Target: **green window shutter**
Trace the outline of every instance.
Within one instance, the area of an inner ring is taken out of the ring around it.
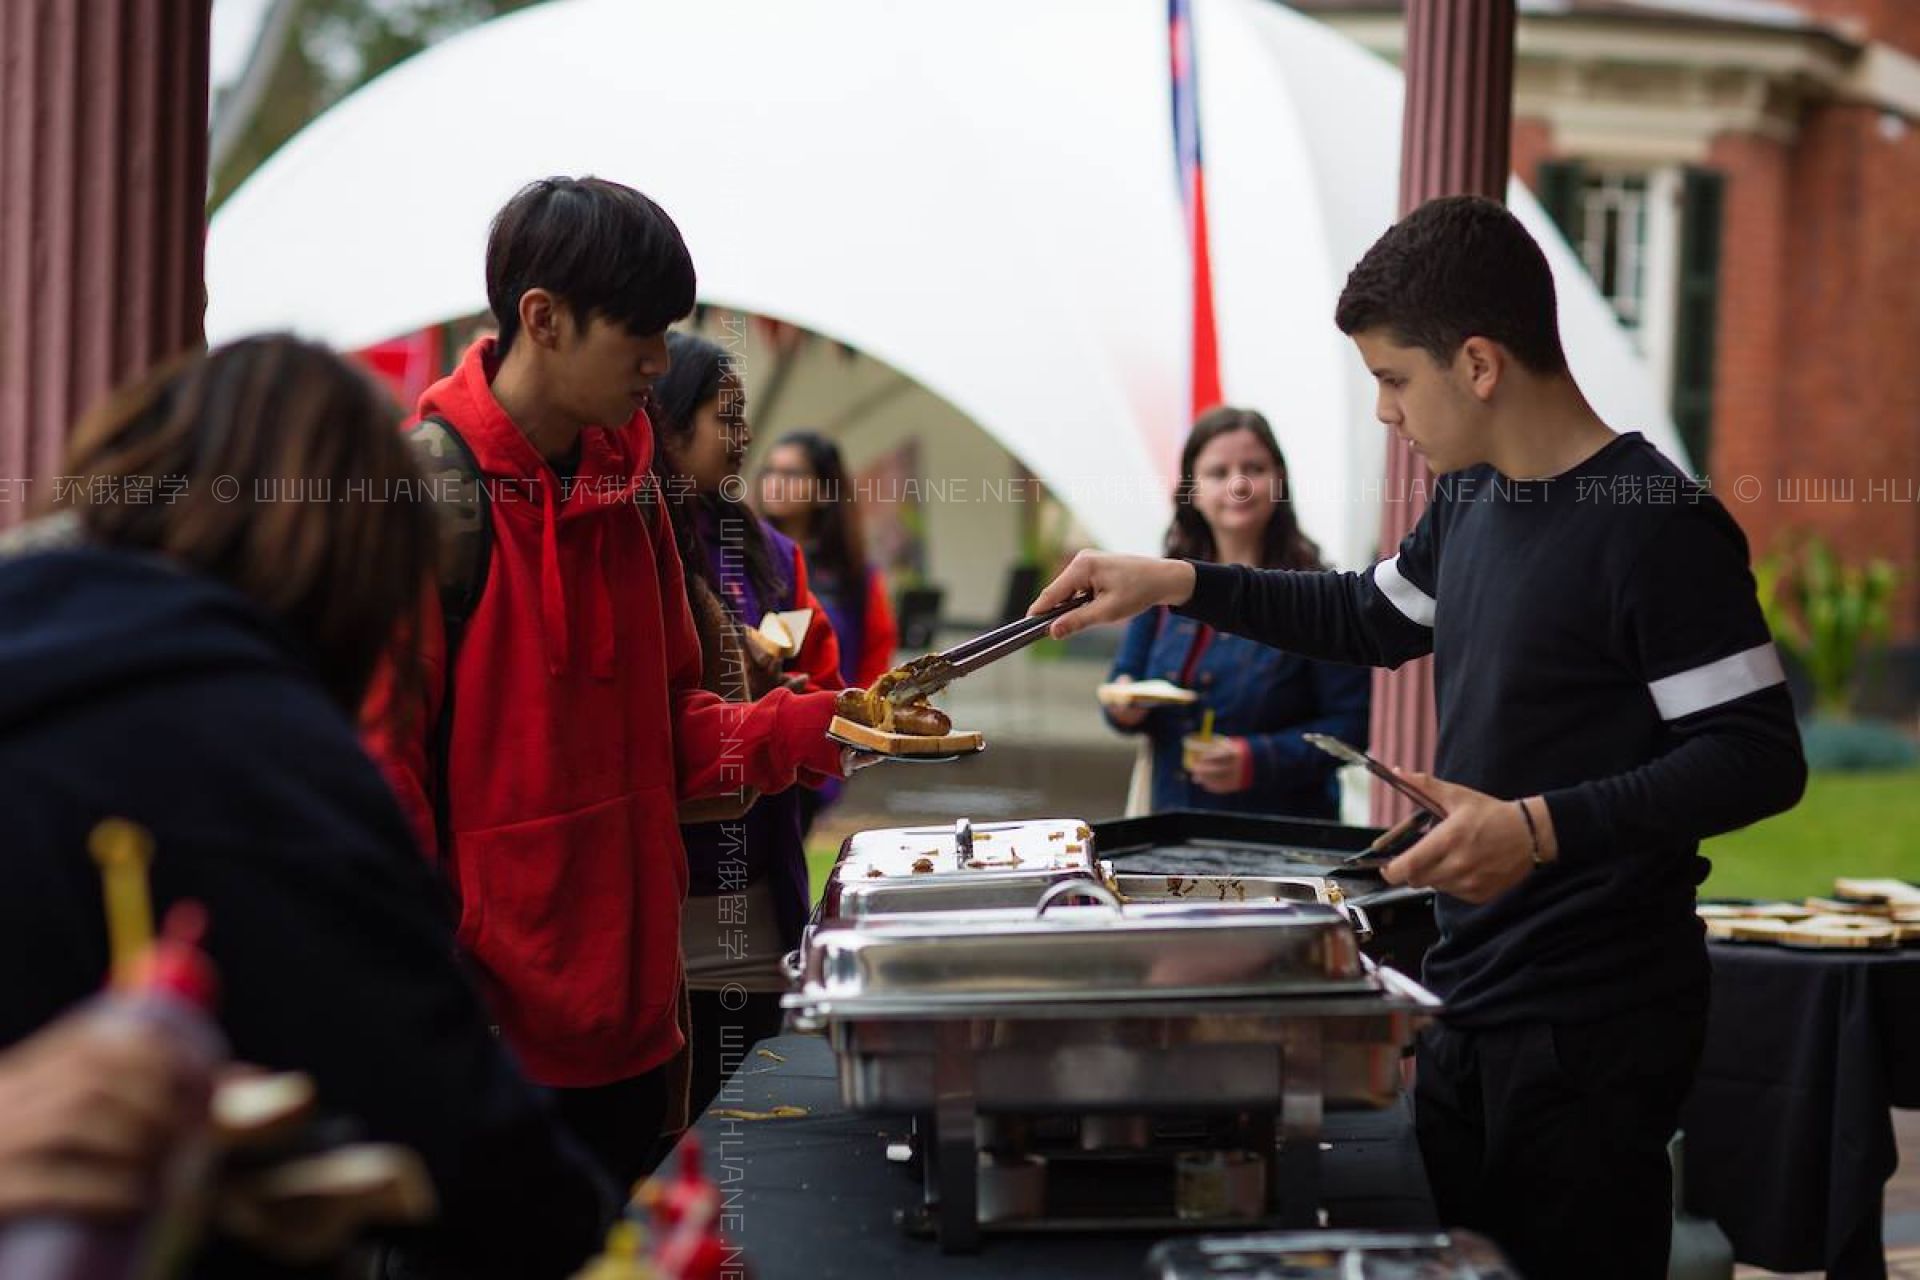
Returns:
[[[1689,168],[1683,175],[1672,399],[1670,408],[1680,437],[1699,475],[1706,475],[1711,441],[1718,293],[1726,178],[1718,172]]]
[[[1566,240],[1577,248],[1582,236],[1581,216],[1582,208],[1581,197],[1585,176],[1584,166],[1577,160],[1560,159],[1541,162],[1538,170],[1536,195],[1544,209],[1559,228]]]

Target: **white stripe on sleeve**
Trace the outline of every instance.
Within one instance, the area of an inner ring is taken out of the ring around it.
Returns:
[[[1400,571],[1396,557],[1381,561],[1374,568],[1374,584],[1398,611],[1419,626],[1431,628],[1435,620],[1436,600],[1407,579]]]
[[[1785,681],[1785,675],[1775,646],[1768,642],[1722,659],[1651,682],[1649,688],[1660,716],[1667,722],[1712,708]]]

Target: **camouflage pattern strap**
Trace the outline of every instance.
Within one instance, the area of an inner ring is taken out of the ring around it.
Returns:
[[[439,593],[448,635],[448,667],[451,671],[455,638],[476,610],[489,572],[492,534],[488,496],[474,454],[456,430],[443,418],[428,416],[408,430],[408,439],[436,510],[440,529]]]
[[[87,545],[86,534],[77,512],[71,509],[63,509],[23,522],[0,534],[0,557],[32,554],[43,551],[69,549]]]
[[[446,858],[452,850],[448,772],[454,710],[456,661],[462,638],[484,592],[490,568],[493,531],[488,496],[475,455],[453,426],[442,418],[428,416],[408,430],[408,439],[436,510],[440,531],[439,594],[443,617],[446,682],[429,746],[433,808],[439,857]]]

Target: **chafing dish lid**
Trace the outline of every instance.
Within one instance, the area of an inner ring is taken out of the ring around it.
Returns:
[[[1095,855],[1089,826],[1077,819],[1063,818],[996,823],[870,830],[850,836],[829,876],[816,915],[816,924],[941,908],[1030,907],[1047,887],[1063,879],[1098,879],[1103,870]]]
[[[960,857],[958,824],[860,831],[847,839],[835,871],[845,881],[871,878],[961,874],[984,871],[1037,871],[1072,868],[1091,872],[1095,860],[1091,827],[1078,818],[1049,818],[970,825],[972,848],[968,857]]]

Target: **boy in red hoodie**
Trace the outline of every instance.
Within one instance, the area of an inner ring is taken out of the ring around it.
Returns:
[[[462,627],[449,674],[442,611],[433,591],[417,643],[422,695],[408,734],[371,733],[369,744],[459,898],[458,938],[477,972],[502,1032],[532,1078],[554,1089],[562,1115],[623,1184],[644,1172],[668,1102],[666,1068],[684,1044],[675,1016],[681,980],[680,914],[688,876],[676,815],[678,802],[749,786],[771,794],[794,784],[799,774],[841,776],[851,762],[826,735],[834,695],[777,691],[753,704],[730,703],[701,690],[701,657],[666,509],[646,482],[655,439],[645,407],[653,380],[668,369],[664,330],[693,309],[696,275],[677,227],[642,194],[606,180],[551,178],[524,187],[495,217],[486,254],[487,289],[499,336],[470,348],[458,370],[422,395],[419,414],[444,422],[469,451],[484,488],[491,535],[483,588]],[[452,697],[451,722],[438,730],[444,697]],[[383,681],[374,698],[393,697],[400,683]]]

